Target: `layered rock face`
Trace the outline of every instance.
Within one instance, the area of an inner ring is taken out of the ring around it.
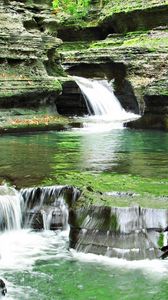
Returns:
[[[125,258],[130,260],[135,259],[142,259],[147,258],[152,259],[160,256],[161,254],[158,243],[161,233],[167,224],[168,218],[168,214],[167,210],[161,209],[155,209],[141,208],[137,206],[133,207],[110,207],[92,206],[87,208],[81,208],[74,211],[71,210],[69,214],[69,222],[71,227],[70,234],[70,246],[75,247],[79,251],[104,255],[111,257]]]
[[[168,129],[168,93],[167,89],[168,77],[167,69],[168,65],[168,6],[165,0],[157,1],[153,0],[148,3],[131,1],[104,1],[92,1],[88,14],[82,19],[76,19],[72,16],[68,16],[58,12],[53,12],[50,0],[43,1],[37,0],[30,1],[26,0],[12,1],[3,0],[0,4],[0,50],[0,110],[8,109],[12,113],[17,113],[19,108],[26,108],[51,112],[57,111],[62,114],[77,115],[86,114],[86,108],[79,90],[73,80],[68,78],[61,66],[62,64],[67,73],[86,77],[113,79],[114,90],[123,107],[127,110],[143,114],[142,118],[127,126],[138,128]],[[63,86],[63,94],[60,94]]]
[[[114,79],[114,84],[115,92],[120,101],[125,109],[143,114],[143,117],[137,121],[127,125],[136,128],[168,129],[167,122],[168,116],[167,112],[168,90],[167,86],[168,78],[167,68],[168,54],[168,21],[167,17],[168,9],[168,4],[164,1],[150,1],[150,3],[145,3],[142,1],[136,2],[131,0],[126,3],[111,1],[106,1],[104,6],[101,10],[96,1],[97,12],[95,20],[87,24],[87,28],[83,25],[77,29],[75,37],[72,35],[64,36],[63,31],[58,31],[61,38],[65,41],[62,47],[63,66],[69,73],[81,76]],[[68,30],[72,30],[72,26],[69,25]],[[98,30],[99,36],[97,34]]]
[[[53,106],[56,96],[61,92],[61,85],[57,79],[60,67],[57,49],[61,42],[61,40],[57,38],[54,31],[50,35],[50,26],[53,26],[54,19],[48,5],[49,1],[21,1],[5,1],[5,0],[0,3],[0,59],[0,108],[26,107],[31,108],[43,106]],[[53,71],[51,67],[53,61],[55,64],[55,68]]]

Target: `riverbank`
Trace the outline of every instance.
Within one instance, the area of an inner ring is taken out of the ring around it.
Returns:
[[[69,130],[73,128],[79,128],[83,125],[80,122],[76,121],[71,118],[64,117],[59,115],[39,114],[34,114],[32,115],[22,115],[3,117],[3,122],[1,119],[0,126],[0,133],[1,135],[5,134],[20,133],[18,134],[27,133],[37,133],[41,131],[50,131],[54,130],[56,131]]]

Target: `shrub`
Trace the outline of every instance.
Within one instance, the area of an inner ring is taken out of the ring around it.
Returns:
[[[68,13],[72,15],[83,16],[87,14],[89,8],[90,0],[53,0],[52,5],[53,3],[53,9],[56,10],[62,11]]]

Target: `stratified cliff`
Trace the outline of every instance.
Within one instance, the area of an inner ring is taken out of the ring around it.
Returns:
[[[48,5],[50,1],[22,1],[5,1],[5,0],[0,2],[0,86],[0,108],[21,108],[25,107],[32,108],[36,108],[49,106],[53,106],[55,98],[61,91],[61,85],[57,79],[58,75],[60,76],[62,71],[59,62],[59,56],[57,50],[58,46],[61,44],[61,40],[56,37],[56,31],[53,30],[53,26],[56,22]],[[50,27],[52,27],[52,35],[50,32]]]
[[[114,79],[115,92],[124,107],[135,112],[139,110],[143,117],[128,126],[139,128],[168,129],[168,29],[168,2],[163,0],[157,1],[153,0],[147,1],[122,1],[101,1],[104,5],[100,8],[100,1],[91,1],[92,8],[84,23],[79,21],[75,28],[73,22],[59,24],[58,35],[64,42],[62,48],[63,65],[69,73],[89,77],[106,77],[109,79]]]
[[[143,117],[127,126],[138,128],[168,129],[168,16],[168,1],[164,0],[136,1],[131,0],[125,1],[91,0],[88,13],[83,17],[67,14],[63,10],[53,11],[51,0],[27,0],[13,1],[3,0],[0,4],[0,96],[1,119],[11,110],[11,114],[18,113],[18,108],[28,108],[44,111],[57,111],[61,114],[75,115],[85,113],[86,108],[80,99],[77,87],[73,80],[68,79],[66,74],[113,79],[115,93],[125,109],[142,113]],[[63,88],[63,94],[59,96]],[[8,108],[8,112],[3,110]]]

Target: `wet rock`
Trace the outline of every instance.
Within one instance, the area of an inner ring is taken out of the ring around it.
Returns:
[[[70,79],[63,82],[62,83],[62,91],[61,95],[59,95],[55,101],[57,108],[58,113],[63,115],[74,116],[81,116],[88,113],[88,111],[86,105],[86,104],[79,88],[74,80]]]
[[[68,206],[70,209],[80,196],[81,192],[77,189],[71,186],[51,186],[49,187],[42,187],[23,189],[22,188],[20,192],[23,198],[24,204],[24,218],[23,222],[26,226],[39,230],[43,229],[50,230],[66,229],[68,222]]]
[[[111,207],[91,206],[91,207],[76,209],[73,213],[73,217],[69,219],[71,244],[76,250],[88,253],[93,253],[110,256],[111,257],[125,258],[130,260],[135,259],[143,259],[148,258],[152,259],[160,256],[160,250],[158,246],[158,241],[160,236],[160,232],[162,232],[166,225],[168,220],[168,214],[167,210],[161,209],[154,209],[140,208],[139,206],[131,207]]]
[[[164,252],[160,257],[162,259],[164,259],[168,257],[168,250]]]
[[[4,280],[0,279],[0,294],[3,296],[5,296],[7,292],[7,290]]]

